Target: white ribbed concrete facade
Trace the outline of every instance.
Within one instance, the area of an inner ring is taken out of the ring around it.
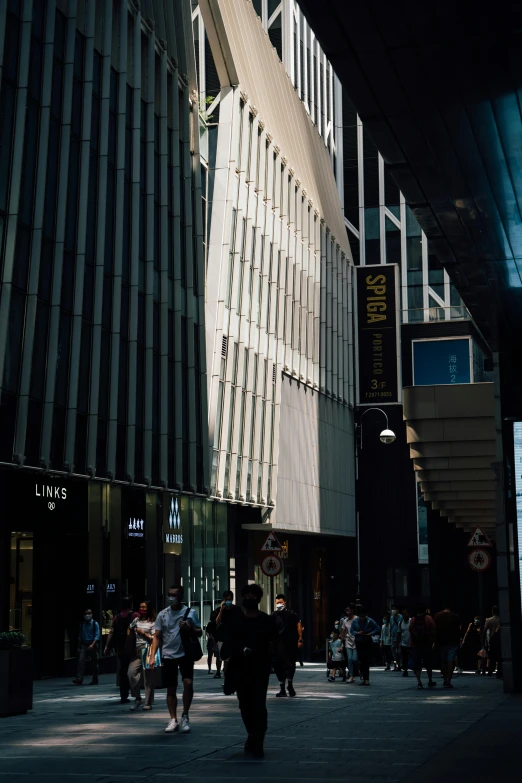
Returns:
[[[212,447],[211,494],[229,500],[275,508],[270,521],[287,529],[296,482],[303,484],[301,498],[315,498],[315,509],[306,522],[290,526],[297,531],[354,534],[353,482],[345,477],[353,474],[351,404],[353,397],[351,317],[351,256],[328,150],[295,91],[251,4],[242,0],[206,0],[199,4],[221,82],[218,132],[207,265],[206,318],[209,379],[209,428]],[[346,441],[346,470],[337,486],[330,487],[323,468],[326,452]],[[343,494],[344,524],[325,495],[329,492]],[[282,400],[282,388],[292,380],[291,400]],[[283,421],[286,403],[293,409],[293,416]],[[322,428],[321,420],[326,418],[335,426]],[[329,508],[338,520],[327,519]]]

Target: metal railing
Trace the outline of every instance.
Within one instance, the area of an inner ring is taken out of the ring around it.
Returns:
[[[451,306],[447,307],[439,306],[403,310],[401,314],[402,319],[402,323],[411,323],[434,322],[464,320],[472,320],[470,313],[464,305],[460,306]]]

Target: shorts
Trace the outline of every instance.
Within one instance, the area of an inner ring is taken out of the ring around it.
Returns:
[[[456,658],[458,654],[459,645],[442,645],[438,648],[439,654],[440,663],[454,663]]]
[[[427,669],[432,669],[432,664],[433,656],[431,647],[426,648],[422,647],[411,647],[409,650],[409,656],[408,665],[409,669],[416,671],[421,670],[423,667]]]
[[[175,688],[178,684],[178,668],[181,675],[182,680],[193,680],[194,665],[194,661],[182,656],[183,657],[172,659],[163,659],[162,664],[162,672],[163,686],[168,688],[170,687]]]
[[[221,660],[220,653],[220,644],[217,640],[213,639],[209,639],[207,645],[207,650],[212,653],[215,657],[217,662]]]

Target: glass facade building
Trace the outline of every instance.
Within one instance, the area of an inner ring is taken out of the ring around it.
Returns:
[[[205,277],[196,80],[190,2],[132,4],[99,0],[10,0],[0,4],[0,483],[17,513],[1,516],[0,623],[3,628],[24,628],[35,651],[36,673],[55,674],[75,650],[76,626],[88,602],[105,623],[125,592],[162,604],[166,581],[183,580],[192,603],[206,616],[227,579],[226,509],[207,500],[209,478],[204,293]],[[50,601],[60,603],[60,619],[50,655],[46,650],[43,617]],[[171,529],[165,510],[177,503],[181,531]]]

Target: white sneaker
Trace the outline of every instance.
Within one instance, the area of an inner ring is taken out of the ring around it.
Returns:
[[[189,720],[187,716],[182,716],[180,723],[180,728],[182,732],[187,733],[191,731]]]
[[[171,733],[178,732],[180,727],[176,719],[171,719],[167,725],[165,729],[166,734],[167,733]]]

